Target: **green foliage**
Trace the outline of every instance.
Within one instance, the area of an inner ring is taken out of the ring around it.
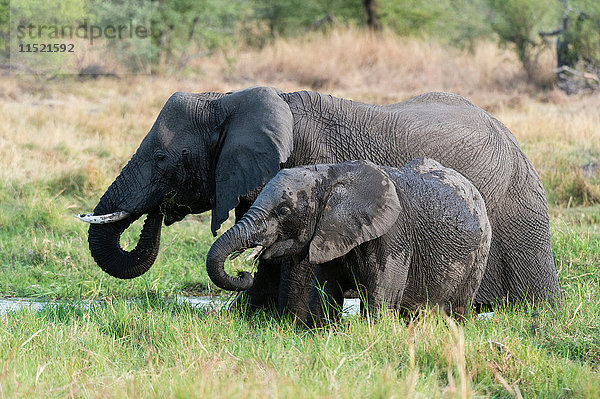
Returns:
[[[600,2],[593,0],[576,0],[569,2],[569,10],[565,12],[568,19],[567,28],[565,32],[565,39],[568,44],[566,57],[576,62],[581,61],[584,65],[582,69],[594,68],[600,71]]]
[[[78,21],[86,17],[87,13],[86,0],[65,0],[60,2],[49,0],[10,0],[11,15],[19,19],[18,23],[22,24],[35,23],[54,23],[59,24],[67,22]]]
[[[315,29],[326,29],[332,24],[365,26],[367,17],[362,0],[339,0],[317,1],[286,0],[282,1],[260,0],[249,2],[234,0],[225,3],[214,0],[195,1],[187,0],[178,0],[170,3],[154,2],[155,7],[152,24],[154,60],[162,71],[167,66],[182,69],[189,59],[222,47],[246,45],[261,46],[278,36],[295,37]],[[472,47],[475,41],[490,35],[492,31],[486,21],[486,0],[442,0],[434,3],[411,0],[379,0],[375,10],[377,19],[383,27],[402,35],[433,36],[458,47]]]
[[[383,25],[402,35],[407,35],[431,32],[434,28],[436,24],[442,17],[447,8],[447,2],[424,2],[417,0],[409,0],[393,1],[388,0],[378,2],[379,8],[379,14]]]
[[[541,40],[540,32],[552,32],[557,38],[557,56],[562,64],[595,73],[600,71],[600,3],[594,0],[575,0],[571,1],[545,0],[488,0],[490,11],[491,27],[497,35],[501,45],[509,45],[513,47],[527,74],[529,79],[537,83],[545,83],[540,77],[540,67],[538,63],[538,57],[546,42]]]
[[[535,79],[538,66],[537,61],[541,43],[539,32],[554,27],[558,18],[560,8],[557,0],[487,0],[491,11],[490,17],[492,30],[497,34],[500,44],[513,46],[517,55],[530,79]]]
[[[86,16],[86,10],[94,9],[95,20],[107,23],[128,19],[147,26],[150,19],[152,36],[151,49],[147,41],[129,42],[109,41],[113,55],[135,70],[141,68],[150,54],[156,71],[181,70],[193,59],[218,49],[246,45],[261,46],[279,35],[288,37],[302,35],[313,29],[324,29],[332,24],[366,25],[366,8],[361,0],[305,0],[256,0],[252,1],[236,0],[176,0],[168,2],[152,0],[151,7],[142,7],[138,0],[125,1],[73,0],[58,3],[45,0],[37,0],[33,2],[15,1],[13,7],[24,20],[33,21],[41,16],[55,15],[63,20],[80,20]],[[401,35],[433,37],[461,48],[472,48],[476,41],[495,34],[500,44],[514,48],[529,78],[534,81],[539,78],[538,56],[546,43],[539,36],[540,31],[552,31],[559,27],[562,15],[568,6],[570,21],[564,36],[568,39],[568,57],[584,62],[586,66],[600,66],[600,4],[595,0],[573,0],[569,2],[554,0],[440,0],[432,3],[413,0],[377,0],[375,10],[376,17],[380,25]],[[6,25],[0,23],[0,52],[6,53],[8,36]],[[0,0],[0,22],[8,21],[8,0]]]
[[[312,0],[305,1],[301,0],[273,1],[274,0],[256,0],[255,5],[256,9],[254,17],[259,23],[263,22],[267,25],[270,37],[281,36],[293,36],[305,33],[308,28],[314,23],[329,15],[336,20],[342,23],[349,24],[356,24],[366,19],[361,0],[352,0],[348,1],[340,0],[328,0],[324,1]]]
[[[184,66],[190,58],[232,44],[240,23],[248,17],[250,12],[249,3],[239,0],[224,1],[218,0],[178,0],[167,2],[152,0],[152,29],[153,61],[158,64],[160,70],[164,69],[166,65],[172,65],[179,69]]]
[[[457,47],[466,48],[472,48],[476,40],[480,40],[490,36],[492,31],[487,18],[487,0],[442,0],[434,2],[425,2],[414,0],[382,0],[378,2],[381,21],[384,26],[401,35],[412,36],[426,36],[433,37]]]
[[[304,34],[307,30],[326,27],[326,18],[338,24],[366,25],[366,12],[363,2],[359,0],[302,1],[298,0],[257,0],[250,2],[239,0],[224,2],[213,0],[194,1],[190,0],[177,0],[169,3],[154,1],[153,34],[154,60],[162,67],[175,64],[176,68],[184,66],[191,57],[225,46],[247,44],[260,46],[277,36],[295,36]],[[496,34],[500,44],[513,47],[530,79],[544,83],[539,77],[538,57],[545,44],[538,35],[540,31],[554,30],[558,25],[563,8],[558,0],[442,0],[434,2],[425,2],[414,0],[378,0],[376,4],[375,13],[380,25],[401,35],[430,36],[459,47],[472,48],[475,41]],[[584,16],[571,23],[567,33],[572,43],[570,50],[579,58],[596,62],[600,57],[600,4],[594,0],[574,0],[569,6]]]
[[[127,66],[127,72],[137,73],[139,72],[150,73],[150,67],[152,51],[151,40],[151,23],[152,9],[147,0],[128,0],[124,1],[112,0],[87,0],[87,5],[92,12],[90,22],[101,27],[116,26],[131,26],[133,30],[138,29],[143,29],[142,33],[129,35],[129,31],[124,35],[125,39],[109,40],[102,40],[107,46],[111,56],[118,60],[119,64]]]
[[[10,0],[0,0],[0,63],[4,63],[7,62],[10,54],[9,39],[10,41]]]
[[[50,0],[34,0],[30,1],[20,0],[12,0],[10,4],[10,26],[11,32],[10,41],[11,51],[10,55],[12,64],[42,72],[66,72],[72,61],[71,57],[67,57],[63,54],[57,52],[33,53],[19,52],[17,47],[21,44],[39,46],[50,43],[63,44],[64,40],[53,38],[48,32],[51,26],[55,28],[65,25],[73,26],[74,22],[82,21],[89,14],[86,5],[86,0],[67,0],[58,2]]]
[[[451,43],[457,47],[467,47],[472,48],[476,41],[484,40],[489,38],[493,35],[493,30],[490,24],[488,11],[487,0],[449,0],[443,19],[444,24],[441,24],[436,36],[441,38],[448,37],[451,39]]]

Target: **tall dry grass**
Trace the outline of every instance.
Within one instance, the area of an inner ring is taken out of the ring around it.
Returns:
[[[336,93],[341,96],[384,102],[397,101],[425,91],[440,90],[459,92],[468,96],[482,92],[506,92],[522,85],[523,76],[515,57],[511,52],[498,49],[493,43],[483,42],[477,45],[472,53],[444,46],[436,42],[403,37],[388,33],[375,33],[353,28],[346,28],[327,33],[316,33],[295,39],[279,39],[259,50],[230,51],[215,57],[196,60],[192,66],[213,78],[219,75],[234,83],[277,83],[288,89],[306,88]]]

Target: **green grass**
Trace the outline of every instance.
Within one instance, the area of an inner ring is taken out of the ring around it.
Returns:
[[[139,296],[148,290],[175,291],[185,290],[196,292],[208,290],[208,279],[204,265],[205,257],[213,238],[208,227],[210,215],[192,216],[172,227],[163,229],[161,251],[157,261],[150,272],[137,279],[124,281],[112,278],[101,271],[90,256],[87,243],[87,224],[78,221],[74,216],[81,209],[92,209],[94,205],[91,200],[63,193],[56,195],[50,187],[10,187],[3,187],[0,205],[0,296],[52,298],[65,298],[124,297]],[[124,248],[132,249],[136,242],[143,223],[140,219],[122,237],[121,242]]]
[[[40,311],[26,311],[0,315],[0,397],[62,396],[109,397],[357,397],[520,397],[593,397],[600,395],[600,242],[599,216],[597,208],[551,208],[553,246],[562,292],[562,305],[558,310],[517,308],[497,310],[491,320],[477,320],[474,314],[458,325],[434,312],[426,312],[411,322],[398,319],[392,314],[366,318],[351,317],[323,330],[307,331],[288,320],[261,313],[253,317],[196,309],[167,300],[179,291],[204,292],[208,284],[203,260],[212,240],[208,227],[208,216],[195,217],[164,230],[164,246],[156,264],[144,277],[123,282],[105,275],[90,258],[86,243],[86,226],[71,217],[74,197],[51,197],[48,190],[14,192],[22,207],[8,201],[2,201],[0,292],[5,295],[82,299],[104,297],[107,301],[88,310],[66,305],[52,306]],[[122,242],[133,242],[140,225],[128,231]],[[141,298],[128,303],[125,298]]]
[[[569,323],[574,330],[584,327],[579,319],[571,322],[570,307],[555,313],[550,311],[508,310],[497,312],[491,320],[481,321],[471,316],[459,326],[435,312],[425,312],[410,323],[387,313],[375,319],[351,317],[329,328],[308,332],[287,319],[279,320],[264,312],[248,319],[232,313],[198,310],[153,298],[133,303],[117,300],[86,310],[64,305],[33,312],[22,312],[0,316],[1,344],[0,395],[5,397],[58,396],[123,397],[415,397],[469,397],[473,396],[510,397],[518,392],[525,397],[596,397],[600,392],[600,378],[598,374],[598,339],[591,333],[569,341]],[[595,353],[596,357],[581,355]]]

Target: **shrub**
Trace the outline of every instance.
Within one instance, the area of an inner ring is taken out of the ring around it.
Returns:
[[[536,81],[539,70],[538,58],[542,44],[539,32],[554,24],[558,19],[559,6],[556,0],[489,0],[491,27],[498,37],[500,44],[513,46],[524,69],[530,81]]]

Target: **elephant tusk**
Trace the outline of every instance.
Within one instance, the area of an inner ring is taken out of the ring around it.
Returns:
[[[259,245],[254,248],[254,249],[247,257],[246,259],[250,261],[254,261],[254,260],[260,253],[264,248],[262,245]]]
[[[76,215],[76,217],[85,222],[92,224],[105,224],[120,221],[130,216],[131,214],[127,212],[123,211],[103,215],[83,214]]]

